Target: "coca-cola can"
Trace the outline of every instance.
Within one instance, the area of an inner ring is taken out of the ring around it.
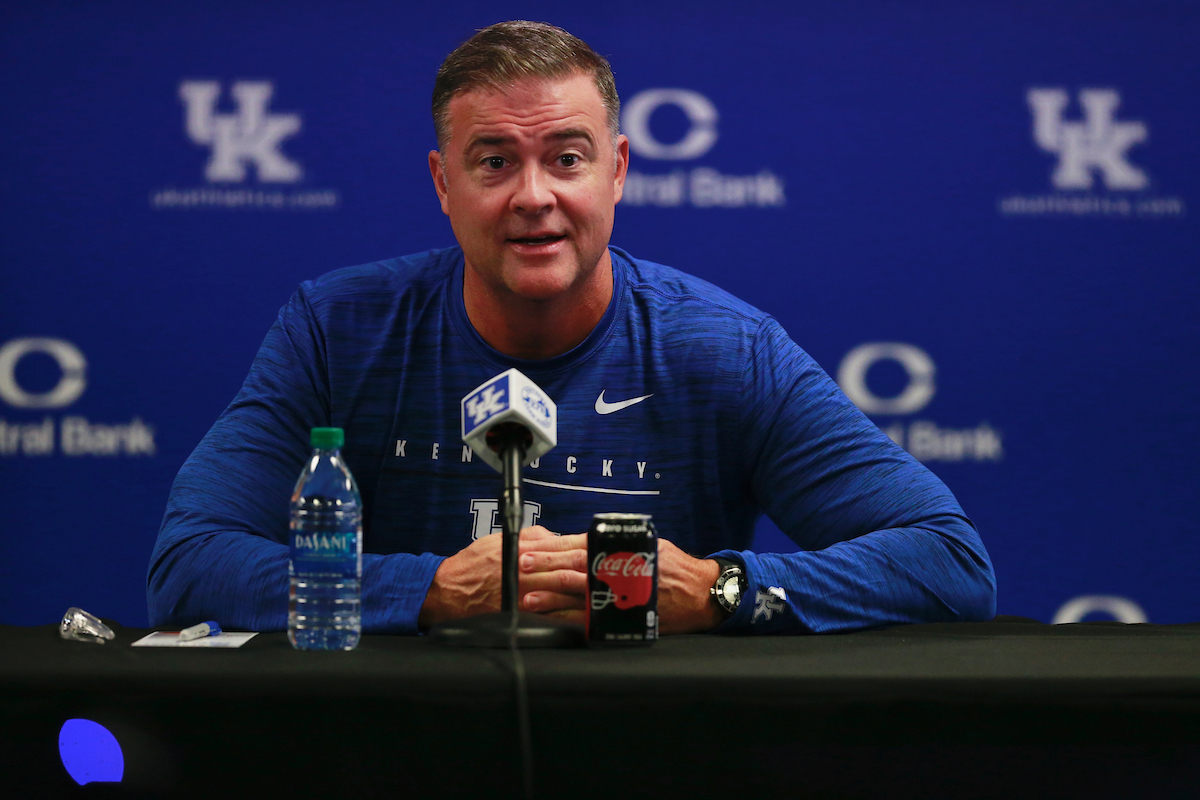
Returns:
[[[588,534],[588,578],[589,600],[588,637],[590,643],[640,645],[652,644],[658,637],[657,588],[658,579],[657,536],[649,514],[602,513],[594,515]]]

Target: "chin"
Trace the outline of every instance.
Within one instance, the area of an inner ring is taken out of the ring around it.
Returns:
[[[554,300],[566,294],[571,288],[571,284],[565,281],[523,281],[509,286],[510,290],[519,297],[526,300],[538,302],[546,302]]]
[[[552,300],[570,291],[578,281],[579,273],[575,266],[559,265],[534,266],[518,268],[507,283],[509,290],[518,296],[528,300],[543,301]]]

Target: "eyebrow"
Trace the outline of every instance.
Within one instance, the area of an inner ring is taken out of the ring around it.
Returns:
[[[512,143],[515,138],[507,136],[485,135],[483,136],[477,136],[470,140],[465,149],[465,153],[482,146],[499,146]]]
[[[470,140],[464,150],[467,154],[480,147],[503,146],[515,142],[515,137],[500,135],[485,135],[477,136]],[[584,139],[590,146],[595,144],[592,134],[585,129],[568,129],[548,134],[545,138],[551,140],[558,141],[574,139]]]
[[[546,137],[553,140],[563,140],[581,138],[585,140],[590,144],[594,144],[593,138],[590,132],[585,129],[570,129],[562,131],[556,132]]]

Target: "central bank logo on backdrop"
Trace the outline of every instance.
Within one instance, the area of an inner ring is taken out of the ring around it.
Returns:
[[[679,88],[652,88],[638,93],[622,105],[621,130],[628,137],[631,151],[637,157],[662,164],[662,169],[651,172],[629,169],[621,204],[633,206],[724,208],[757,207],[783,207],[786,203],[783,179],[768,169],[763,169],[754,174],[726,174],[712,166],[692,163],[704,159],[719,139],[719,112],[711,100],[700,92]],[[683,137],[669,137],[657,132],[651,121],[657,113],[673,114],[684,121]]]
[[[1121,94],[1112,88],[1085,88],[1076,93],[1078,116],[1072,116],[1072,97],[1066,88],[1030,88],[1025,95],[1030,116],[1032,144],[1042,153],[1052,156],[1048,182],[1055,193],[1035,196],[1015,195],[1001,198],[998,203],[1000,214],[1007,216],[1181,217],[1186,207],[1181,198],[1150,195],[1148,191],[1152,183],[1149,175],[1135,159],[1149,141],[1149,128],[1144,120],[1123,118],[1119,113]]]
[[[66,412],[85,392],[88,386],[86,357],[74,343],[62,339],[46,337],[24,337],[0,343],[0,411],[8,412],[0,418],[0,457],[40,457],[61,454],[67,456],[155,456],[154,428],[135,415],[130,422],[97,423],[81,415]],[[19,418],[10,420],[6,414],[14,412]]]
[[[873,417],[899,417],[880,426],[890,438],[922,462],[1001,461],[1004,455],[1001,434],[985,421],[970,429],[944,427],[931,419],[911,419],[927,407],[936,393],[936,365],[927,352],[911,343],[878,342],[858,345],[844,357],[838,368],[837,382],[849,398],[866,414]],[[899,374],[900,390],[895,392],[872,389],[868,375],[878,364]]]
[[[151,206],[156,209],[204,208],[313,211],[334,209],[341,203],[337,190],[303,188],[305,168],[287,152],[288,141],[302,133],[303,121],[299,112],[272,109],[275,86],[271,81],[241,80],[229,84],[227,102],[222,104],[223,84],[213,80],[184,80],[179,85],[178,98],[183,107],[182,130],[189,141],[208,154],[201,173],[206,185],[182,188],[168,187],[151,192]]]

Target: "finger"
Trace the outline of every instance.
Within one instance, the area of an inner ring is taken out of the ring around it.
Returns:
[[[541,572],[521,575],[519,586],[520,592],[546,591],[581,596],[587,593],[587,574],[572,570],[557,570],[548,572]]]
[[[533,535],[528,538],[523,535],[520,541],[520,552],[533,551],[554,551],[577,550],[587,551],[587,534],[567,534],[561,535],[551,534],[547,536],[539,535]],[[534,529],[525,529],[531,531]]]
[[[561,611],[584,611],[584,597],[545,591],[527,592],[522,599],[522,609],[542,613]]]
[[[587,565],[587,551],[577,549],[565,551],[544,551],[526,552],[520,555],[519,562],[521,572],[525,573],[542,572],[557,570],[572,570],[585,573]]]
[[[534,525],[527,527],[521,529],[520,536],[521,540],[535,540],[553,537],[557,537],[556,533],[540,525]]]

